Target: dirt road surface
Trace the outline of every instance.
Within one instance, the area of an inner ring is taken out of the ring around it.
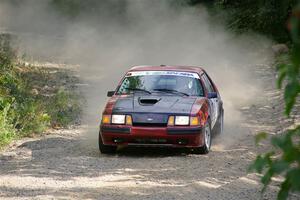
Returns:
[[[281,95],[275,88],[275,71],[269,66],[257,66],[255,70],[256,78],[264,80],[264,90],[257,103],[240,107],[244,119],[239,128],[241,133],[237,135],[229,134],[230,130],[238,127],[227,127],[227,132],[222,136],[214,140],[212,151],[207,155],[186,154],[185,152],[171,149],[142,149],[134,148],[121,150],[118,154],[110,156],[100,154],[97,147],[97,142],[85,137],[85,128],[81,127],[68,130],[57,130],[40,137],[23,139],[15,142],[0,153],[0,199],[218,199],[275,199],[280,179],[275,179],[273,184],[262,197],[260,193],[261,186],[257,175],[247,172],[248,164],[254,159],[257,152],[262,152],[269,148],[267,144],[258,148],[254,145],[253,135],[259,131],[267,131],[273,133],[278,133],[296,121],[282,117],[283,104]],[[222,141],[227,141],[229,136],[235,138],[230,145],[222,145]],[[292,195],[290,199],[300,199],[300,195]]]

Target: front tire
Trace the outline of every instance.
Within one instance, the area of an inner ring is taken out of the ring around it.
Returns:
[[[201,147],[195,148],[193,152],[195,152],[197,154],[205,154],[209,153],[211,145],[211,129],[210,124],[208,121],[205,125],[204,130],[203,134],[202,132],[204,139],[204,145]]]
[[[99,134],[99,140],[98,138],[99,149],[102,154],[112,154],[116,153],[117,148],[116,146],[104,145],[102,139],[100,132]]]

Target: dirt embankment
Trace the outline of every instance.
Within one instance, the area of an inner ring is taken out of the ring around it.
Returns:
[[[268,144],[258,148],[254,146],[253,135],[260,131],[267,131],[274,134],[279,133],[294,122],[299,116],[289,119],[282,118],[283,104],[281,93],[275,89],[275,73],[271,66],[256,66],[253,75],[264,83],[263,93],[258,97],[255,104],[245,105],[240,108],[244,119],[242,124],[238,127],[225,127],[229,129],[238,128],[241,134],[234,136],[226,133],[214,141],[212,151],[207,155],[184,154],[184,152],[166,149],[126,149],[113,156],[102,155],[98,152],[96,140],[85,138],[85,128],[81,127],[73,129],[52,131],[51,134],[36,138],[29,138],[15,142],[0,154],[0,199],[7,199],[237,199],[259,199],[261,186],[257,175],[247,173],[248,164],[254,159],[256,154],[270,148]],[[276,179],[274,183],[263,196],[263,199],[275,199],[279,183]],[[290,197],[292,199],[300,199],[299,195]],[[224,141],[232,141],[228,143],[224,146]],[[232,140],[227,139],[233,136]],[[98,133],[94,133],[96,138]]]

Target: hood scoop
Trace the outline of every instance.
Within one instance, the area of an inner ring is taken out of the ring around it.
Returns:
[[[147,98],[145,97],[140,97],[138,100],[139,104],[142,105],[147,105],[145,106],[149,105],[153,105],[160,101],[162,99],[160,98],[155,98],[151,97],[153,98],[149,97]]]

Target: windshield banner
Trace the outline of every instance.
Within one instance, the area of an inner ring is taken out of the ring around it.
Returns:
[[[181,76],[195,78],[199,79],[199,75],[196,73],[189,72],[175,71],[136,71],[132,72],[128,72],[126,75],[126,77],[136,76],[140,76],[155,75],[164,75],[177,76]]]

